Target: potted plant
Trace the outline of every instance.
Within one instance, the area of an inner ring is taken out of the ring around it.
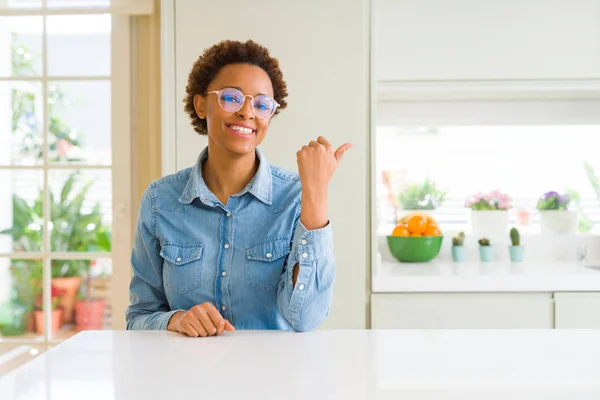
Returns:
[[[452,238],[452,257],[455,262],[461,262],[465,261],[467,257],[467,252],[464,246],[465,233],[461,232],[456,236]]]
[[[489,262],[494,260],[495,256],[494,249],[489,239],[485,238],[483,238],[478,241],[479,245],[480,258],[482,262]]]
[[[561,194],[555,191],[550,191],[543,194],[539,199],[537,203],[537,209],[540,214],[540,229],[542,234],[550,234],[554,235],[569,234],[575,234],[578,229],[578,214],[576,210],[569,210],[568,208],[572,199],[569,193]]]
[[[517,228],[513,227],[510,231],[510,237],[512,245],[509,248],[510,260],[513,262],[522,262],[524,255],[524,247],[520,243],[520,234]]]
[[[75,319],[77,330],[98,330],[102,329],[105,306],[105,300],[102,298],[97,298],[92,296],[91,285],[92,282],[91,273],[87,273],[84,285],[82,285],[75,306]]]
[[[435,182],[427,178],[425,181],[419,184],[412,184],[408,186],[398,194],[398,200],[404,210],[434,210],[441,206],[445,200],[446,193],[438,189]]]
[[[99,203],[94,204],[90,211],[84,211],[84,202],[93,181],[87,182],[79,192],[74,190],[80,173],[73,173],[67,178],[58,196],[50,194],[51,221],[53,226],[50,239],[52,250],[62,252],[109,252],[111,248],[111,237],[110,228],[104,222]],[[40,251],[42,246],[41,229],[36,229],[43,224],[42,213],[43,190],[40,190],[31,207],[24,198],[13,195],[13,226],[1,232],[12,236],[13,251]],[[74,316],[75,302],[83,276],[90,268],[91,260],[70,260],[52,259],[51,264],[52,285],[61,291],[61,305],[63,309],[64,323],[72,323]],[[13,259],[13,277],[19,281],[19,300],[25,304],[30,304],[30,292],[35,288],[41,289],[43,270],[42,260],[29,260]],[[21,298],[22,292],[26,299]],[[23,287],[29,285],[29,289]]]
[[[51,290],[51,332],[54,333],[63,326],[63,309],[60,304],[61,304],[60,291],[52,285]],[[43,335],[45,331],[44,322],[43,299],[40,294],[34,313],[35,325],[38,334]]]
[[[512,200],[510,196],[498,190],[495,190],[488,193],[476,193],[465,200],[465,207],[472,209],[470,217],[471,221],[472,234],[480,237],[497,238],[503,237],[508,229],[509,219],[509,210],[512,206]]]

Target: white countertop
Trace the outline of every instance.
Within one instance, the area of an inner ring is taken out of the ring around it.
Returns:
[[[380,263],[374,267],[372,278],[372,292],[400,292],[404,293],[415,292],[549,292],[572,291],[600,291],[600,269],[587,267],[577,262],[530,262],[512,263],[508,261],[487,263],[481,262],[473,262],[455,263],[451,261],[442,261],[434,260],[428,263],[405,263],[386,261]]]
[[[63,400],[238,399],[345,399],[439,399],[567,399],[600,399],[600,330],[538,330],[388,330],[384,331],[352,330],[300,333],[277,331],[239,331],[212,338],[190,338],[164,331],[125,331],[83,332],[0,379],[0,399],[5,400]]]

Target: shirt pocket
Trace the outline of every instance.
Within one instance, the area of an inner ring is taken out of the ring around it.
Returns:
[[[246,284],[251,287],[266,291],[276,291],[278,287],[284,268],[287,257],[291,250],[290,238],[270,238],[262,241],[256,244],[246,248],[246,259],[245,272]]]
[[[161,247],[160,256],[164,259],[163,270],[164,283],[165,288],[180,295],[197,288],[200,284],[200,280],[202,264],[203,245],[190,245],[166,244]]]

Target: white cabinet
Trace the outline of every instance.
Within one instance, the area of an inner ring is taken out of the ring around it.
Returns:
[[[571,292],[569,293],[555,293],[555,327],[558,329],[600,329],[600,293],[596,292]]]
[[[441,293],[439,294],[372,294],[371,299],[371,329],[550,329],[554,327],[554,313],[552,293]]]
[[[377,81],[502,80],[571,79],[600,79],[600,0],[519,0],[497,1],[465,0],[374,0],[376,76]]]

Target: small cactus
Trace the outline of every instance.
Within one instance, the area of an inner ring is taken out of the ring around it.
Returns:
[[[490,245],[490,240],[486,238],[481,238],[483,239],[479,239],[478,243],[482,246],[490,246],[491,244]]]
[[[464,232],[460,232],[457,236],[452,238],[452,242],[453,246],[463,246],[464,244],[465,235]]]
[[[510,229],[510,236],[512,243],[513,246],[519,246],[520,244],[520,235],[518,230],[514,227]]]

